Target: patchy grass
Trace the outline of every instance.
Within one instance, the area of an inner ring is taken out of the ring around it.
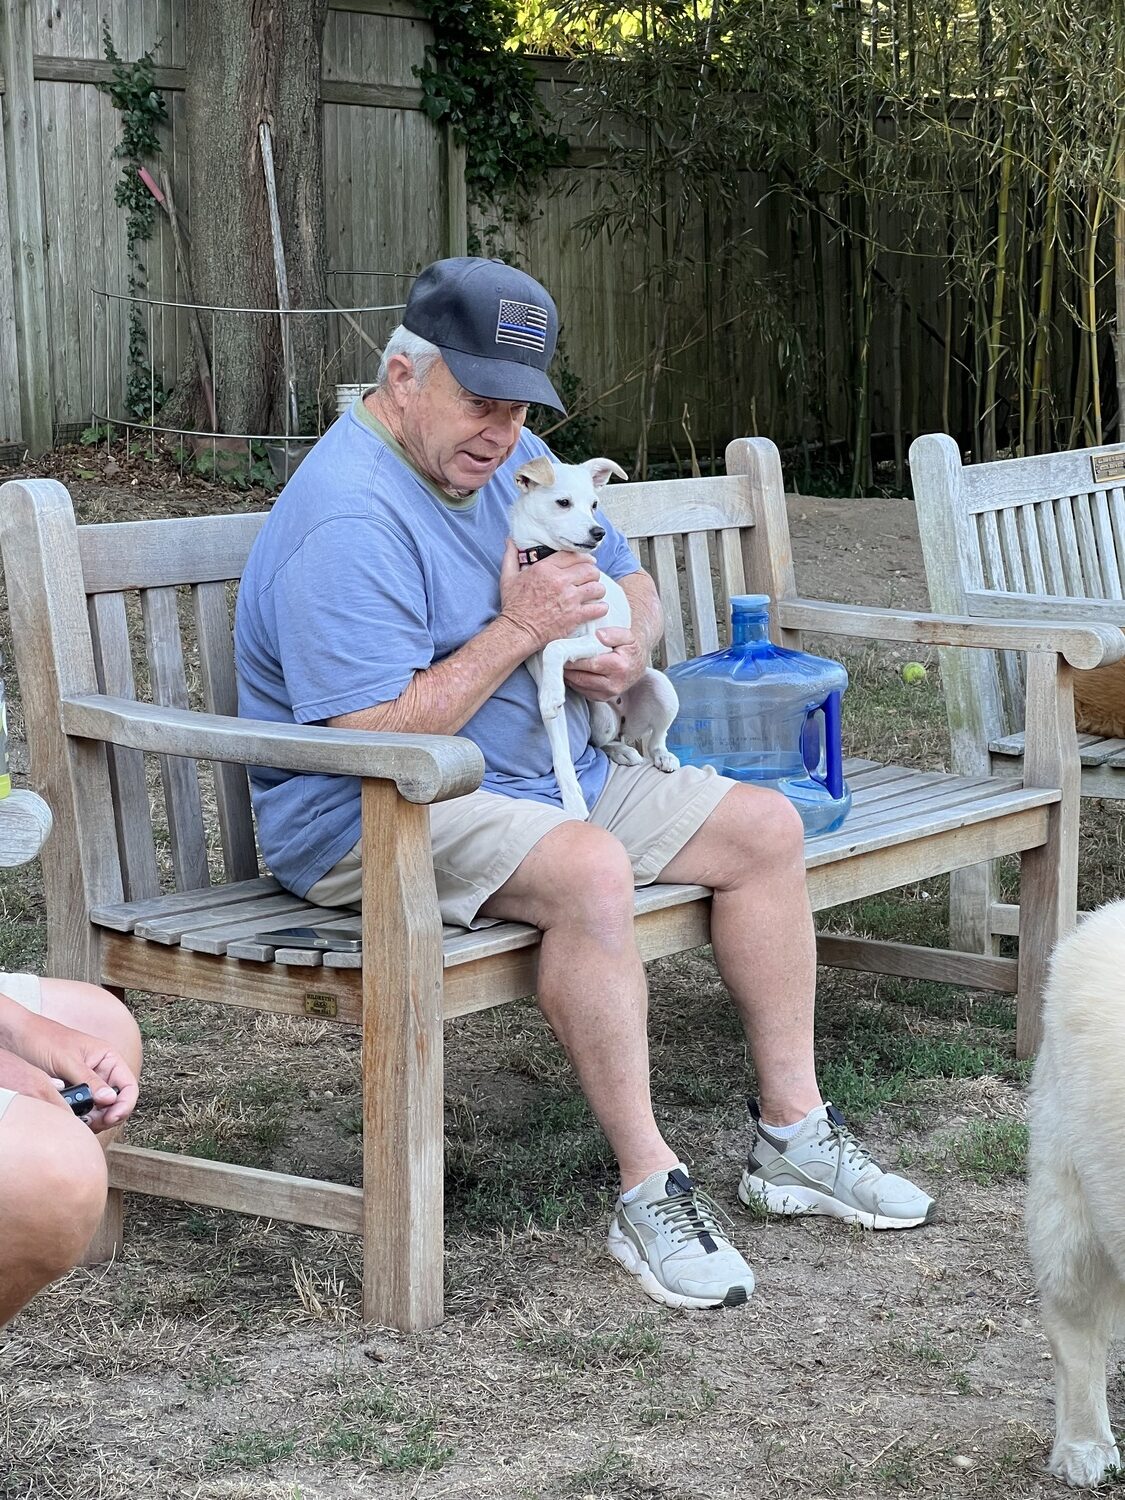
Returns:
[[[925,1150],[900,1152],[900,1167],[910,1170],[919,1168],[936,1171],[951,1165],[970,1181],[983,1185],[994,1184],[1003,1180],[1022,1177],[1026,1169],[1028,1142],[1028,1126],[1020,1119],[986,1119],[969,1121],[961,1130],[938,1138]]]

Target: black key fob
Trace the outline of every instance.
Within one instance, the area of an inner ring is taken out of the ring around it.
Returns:
[[[64,1088],[61,1093],[61,1097],[68,1104],[75,1115],[81,1117],[86,1115],[94,1109],[95,1103],[93,1093],[88,1085],[82,1084]]]

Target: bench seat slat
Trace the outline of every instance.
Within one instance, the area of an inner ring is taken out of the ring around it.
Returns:
[[[847,821],[836,833],[824,835],[811,843],[806,854],[806,869],[813,869],[836,862],[845,857],[859,855],[909,842],[921,837],[959,828],[965,828],[1004,816],[1058,802],[1060,794],[1057,789],[1026,788],[1014,780],[1011,789],[997,790],[994,781],[991,789],[964,801],[954,792],[952,802],[946,807],[936,806],[914,815],[900,812],[886,826],[882,825],[870,833],[859,830],[858,838],[850,829]]]
[[[1081,765],[1089,767],[1116,763],[1115,758],[1125,753],[1125,740],[1084,734],[1077,735]],[[1022,758],[1025,748],[1025,735],[1021,732],[989,741],[989,750],[991,754]]]
[[[297,915],[310,909],[307,902],[287,891],[282,891],[277,894],[244,904],[233,914],[221,906],[209,911],[205,909],[175,917],[154,918],[138,924],[134,930],[138,936],[149,940],[172,944],[181,942],[187,932],[198,934],[207,929],[223,927],[241,920],[243,931],[252,931],[263,925],[283,926],[304,925],[296,922]]]
[[[138,901],[98,905],[91,909],[91,919],[96,925],[124,932],[132,932],[139,921],[220,907],[227,907],[268,895],[281,893],[283,889],[274,877],[258,877],[254,879],[219,887],[209,887],[173,893]]]
[[[285,911],[283,920],[268,918],[264,927],[260,916],[235,913],[232,917],[185,931],[179,940],[181,946],[190,951],[220,955],[227,953],[230,941],[252,937],[260,931],[283,927],[328,926],[343,930],[345,925],[340,919],[339,909],[326,908],[305,902],[296,897],[291,897],[296,904]],[[291,951],[288,945],[278,945],[278,951]],[[355,931],[358,937],[358,918]],[[288,962],[283,958],[277,961]]]
[[[864,834],[898,820],[908,813],[921,812],[931,808],[947,808],[975,800],[983,790],[996,790],[996,779],[992,777],[979,778],[934,779],[904,788],[902,795],[870,804],[860,803],[857,809],[854,805],[846,823],[853,833],[860,832]],[[1013,786],[1020,784],[1013,778]]]

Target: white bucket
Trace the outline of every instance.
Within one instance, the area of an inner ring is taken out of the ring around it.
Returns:
[[[347,384],[337,384],[335,388],[337,407],[337,415],[343,415],[366,388],[365,383],[351,383]]]

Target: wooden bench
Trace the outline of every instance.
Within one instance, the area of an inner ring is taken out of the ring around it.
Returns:
[[[67,491],[52,480],[22,480],[0,488],[0,535],[34,783],[49,799],[57,827],[43,854],[51,972],[104,984],[362,1025],[363,1174],[372,1191],[121,1144],[111,1148],[113,1189],[132,1190],[364,1235],[363,1314],[406,1330],[430,1326],[442,1318],[443,1138],[442,1020],[534,993],[538,931],[515,924],[442,934],[429,851],[427,804],[474,788],[483,772],[480,754],[467,740],[276,726],[237,719],[230,623],[233,591],[262,515],[77,526]],[[1124,641],[1116,630],[949,619],[817,603],[796,597],[779,455],[766,439],[737,440],[727,451],[728,477],[613,486],[606,504],[656,579],[667,613],[666,659],[716,648],[724,631],[729,594],[760,590],[773,596],[779,642],[799,646],[801,632],[1029,651],[1028,691],[1037,708],[1021,781],[984,774],[950,775],[864,761],[848,766],[856,805],[841,831],[808,843],[809,888],[818,910],[1007,854],[1021,854],[1024,901],[1034,919],[1017,961],[835,936],[820,939],[821,962],[1018,993],[1018,1048],[1033,1049],[1045,962],[1055,937],[1074,923],[1077,775],[1068,665],[1089,666],[1119,655]],[[248,763],[353,775],[362,778],[364,898],[361,957],[276,948],[253,939],[264,928],[302,924],[321,915],[260,871],[244,769]],[[646,960],[708,942],[709,892],[666,884],[637,893],[635,935]]]
[[[964,466],[956,442],[942,434],[917,438],[910,451],[911,470],[930,601],[934,610],[996,621],[1018,617],[1054,624],[1080,621],[1125,628],[1125,446],[1119,445]],[[948,713],[953,770],[965,774],[1020,775],[1027,747],[1026,668],[1019,653],[941,653],[941,672]],[[998,901],[995,868],[988,863],[957,872],[951,882],[951,939],[960,949],[995,953],[999,936],[1020,933],[1020,906]],[[1125,799],[1125,740],[1085,734],[1076,737],[1082,797]]]

